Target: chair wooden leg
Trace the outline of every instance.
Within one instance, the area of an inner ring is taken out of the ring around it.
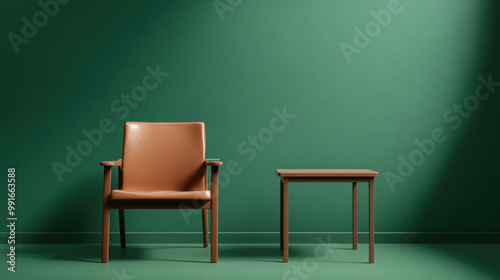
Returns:
[[[208,247],[209,242],[208,223],[208,209],[202,209],[202,213],[203,239],[203,245],[204,247]]]
[[[110,220],[110,209],[104,205],[103,210],[103,214],[102,235],[102,254],[101,259],[102,263],[107,263],[109,259],[109,240]]]
[[[218,261],[218,206],[216,205],[212,205],[211,216],[211,262],[213,263],[217,263]],[[214,203],[214,201],[211,202]]]
[[[126,244],[125,225],[125,214],[123,209],[119,209],[119,218],[120,232],[120,236],[121,248],[126,248]]]
[[[353,182],[353,189],[352,194],[353,204],[352,202],[353,212],[353,249],[356,250],[358,246],[358,230],[357,211],[357,182]]]
[[[218,198],[219,194],[218,189],[218,166],[211,166],[211,194],[212,192],[211,199],[211,263],[218,263]]]

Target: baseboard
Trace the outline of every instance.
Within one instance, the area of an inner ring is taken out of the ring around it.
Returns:
[[[375,239],[376,243],[500,243],[500,232],[375,232]],[[18,232],[16,235],[16,244],[31,243],[101,243],[101,232],[96,232]],[[127,242],[134,243],[191,243],[202,242],[202,232],[130,232],[126,234]],[[219,232],[219,243],[279,243],[279,232]],[[348,243],[352,242],[352,233],[346,232],[291,232],[289,235],[290,242],[297,243],[316,243],[319,239],[333,243]],[[368,243],[368,232],[359,232],[358,237],[360,243]],[[110,243],[119,243],[119,232],[111,232],[110,237]],[[0,237],[1,243],[6,243],[7,232],[1,232]]]

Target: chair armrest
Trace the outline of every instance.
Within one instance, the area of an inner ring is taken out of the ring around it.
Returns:
[[[120,159],[116,161],[104,161],[100,162],[100,165],[104,167],[104,175],[103,196],[103,206],[104,208],[108,207],[107,204],[110,196],[111,190],[111,172],[112,166],[118,166],[121,172],[121,167],[122,159]]]
[[[218,159],[205,159],[204,161],[204,165],[207,166],[222,166],[223,164],[223,162]]]
[[[100,165],[103,166],[121,166],[122,162],[122,159],[120,159],[116,161],[104,161],[100,162]]]

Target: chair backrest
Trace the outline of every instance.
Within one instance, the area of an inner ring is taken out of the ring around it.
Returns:
[[[205,127],[204,122],[176,123],[125,122],[122,163],[122,190],[178,191],[204,190],[205,170],[204,164],[205,154]]]

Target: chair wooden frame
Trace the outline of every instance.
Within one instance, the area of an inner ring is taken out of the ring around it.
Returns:
[[[209,242],[208,223],[208,210],[211,209],[211,263],[217,263],[218,259],[218,168],[224,164],[217,159],[205,159],[203,163],[204,165],[205,178],[204,187],[208,190],[208,177],[207,170],[209,166],[211,171],[210,200],[180,200],[176,199],[168,200],[163,199],[153,200],[149,199],[145,200],[136,199],[130,200],[113,200],[111,197],[111,182],[112,166],[118,167],[119,176],[118,185],[118,189],[122,189],[122,159],[114,161],[103,161],[99,164],[104,167],[103,202],[102,237],[102,251],[101,260],[103,264],[109,262],[109,243],[110,221],[110,209],[119,209],[119,218],[120,238],[121,248],[126,248],[125,219],[125,209],[202,209],[203,247],[208,247]]]

